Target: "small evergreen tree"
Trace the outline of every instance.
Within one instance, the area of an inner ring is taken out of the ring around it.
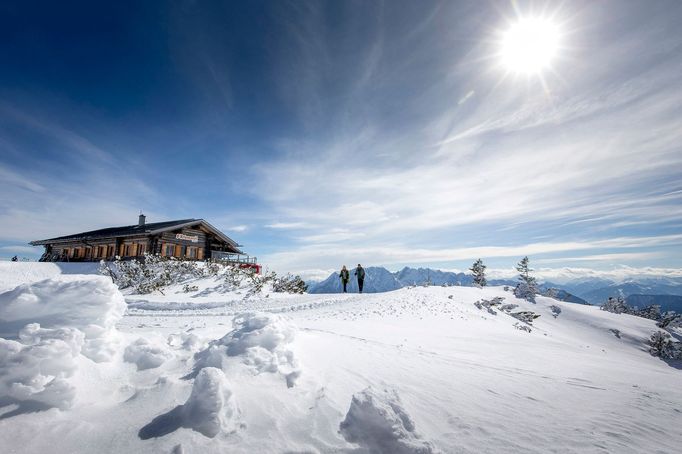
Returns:
[[[485,271],[486,267],[480,258],[474,262],[472,266],[469,270],[472,272],[474,283],[477,286],[482,287],[487,285],[487,281],[485,277]]]
[[[634,314],[634,310],[626,303],[623,297],[613,298],[615,297],[609,297],[607,301],[600,308],[602,310],[618,314],[624,313],[627,314]]]
[[[520,282],[514,291],[516,297],[525,299],[534,302],[535,296],[538,292],[537,283],[535,277],[531,276],[530,274],[533,270],[529,268],[529,258],[526,256],[518,263],[516,269],[520,273],[519,278]]]

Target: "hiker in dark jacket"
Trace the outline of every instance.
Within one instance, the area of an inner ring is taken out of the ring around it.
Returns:
[[[357,277],[359,290],[359,294],[363,292],[363,287],[365,275],[365,271],[359,263],[354,273]]]
[[[348,270],[344,264],[340,273],[340,277],[343,287],[343,293],[346,293],[347,291],[346,287],[349,281],[350,277],[349,271]]]

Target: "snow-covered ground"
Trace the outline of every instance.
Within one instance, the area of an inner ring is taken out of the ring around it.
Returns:
[[[247,298],[242,290],[229,290],[209,278],[194,283],[198,288],[187,293],[178,285],[155,295],[122,295],[108,278],[36,269],[45,264],[34,264],[31,272],[0,273],[1,290],[27,283],[0,295],[0,431],[2,453],[91,452],[161,453],[354,452],[417,453],[446,452],[545,452],[676,453],[682,445],[682,368],[649,355],[647,340],[658,329],[652,320],[600,311],[597,307],[577,305],[540,297],[535,304],[520,300],[501,288],[435,287],[406,288],[383,294],[287,295],[268,293]],[[518,308],[478,307],[474,303],[498,297]],[[540,315],[529,326],[509,314],[528,310]]]

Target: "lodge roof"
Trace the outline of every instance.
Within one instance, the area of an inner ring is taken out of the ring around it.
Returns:
[[[238,248],[239,245],[233,240],[221,232],[206,221],[202,219],[185,219],[179,220],[149,223],[117,227],[112,227],[90,231],[48,239],[31,241],[30,244],[34,246],[75,241],[84,241],[115,237],[122,237],[142,235],[151,235],[179,229],[186,227],[191,227],[202,225],[208,229],[219,238],[232,246],[238,253],[242,253]]]

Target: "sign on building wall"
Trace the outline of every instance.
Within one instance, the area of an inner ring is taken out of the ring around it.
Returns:
[[[194,242],[198,242],[198,236],[194,236],[183,234],[176,234],[175,238],[180,240],[184,240]]]

